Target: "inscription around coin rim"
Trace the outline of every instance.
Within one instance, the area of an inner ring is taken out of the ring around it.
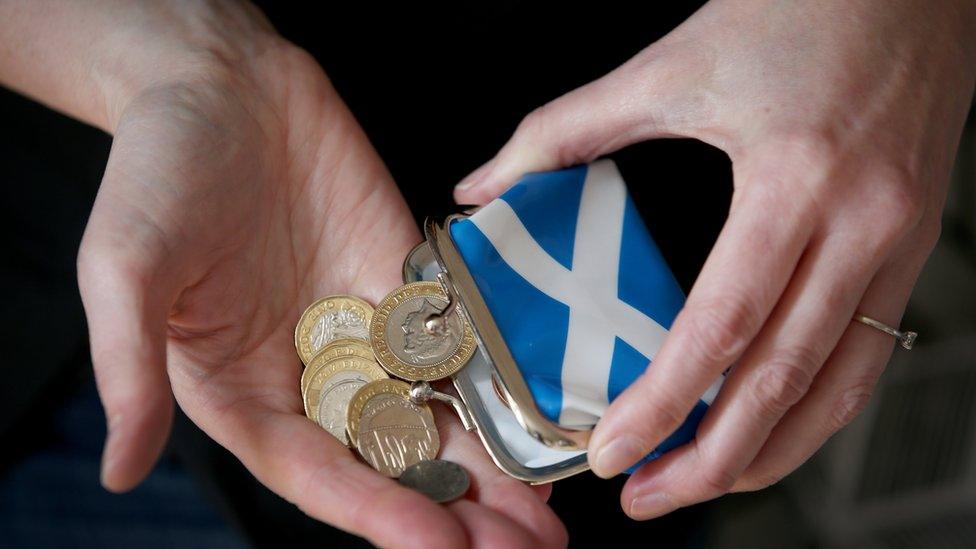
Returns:
[[[345,303],[362,309],[364,320],[364,326],[368,333],[374,308],[367,302],[358,297],[347,295],[333,295],[321,298],[312,303],[302,314],[296,327],[295,336],[295,345],[299,356],[305,364],[309,363],[316,353],[311,348],[310,333],[319,317],[331,310],[337,310],[334,305]],[[337,340],[326,344],[327,346]]]
[[[454,312],[461,322],[463,332],[456,350],[444,360],[431,365],[419,367],[403,361],[393,353],[386,338],[386,328],[392,312],[406,301],[416,297],[431,296],[447,301],[447,297],[437,282],[416,282],[402,286],[385,297],[374,310],[369,331],[371,343],[377,360],[386,370],[398,377],[411,381],[431,381],[447,377],[459,371],[470,359],[476,347],[473,332],[459,312]]]
[[[322,366],[310,383],[305,395],[302,396],[307,408],[315,413],[310,414],[312,420],[318,423],[318,410],[321,403],[321,396],[325,392],[330,380],[340,373],[346,371],[361,373],[370,381],[374,381],[382,379],[388,379],[388,375],[375,361],[358,356],[343,356],[329,361]]]
[[[371,345],[367,342],[356,339],[338,339],[327,345],[318,351],[304,368],[301,380],[301,385],[303,393],[308,381],[323,364],[333,358],[350,355],[361,356],[365,358],[375,358]]]
[[[302,376],[302,397],[304,409],[307,416],[314,420],[322,388],[327,380],[339,369],[350,369],[366,373],[375,379],[381,379],[389,377],[386,373],[376,362],[371,351],[355,346],[343,344],[326,346],[309,364]],[[343,360],[355,358],[362,362],[339,364]]]
[[[415,404],[409,400],[410,384],[394,379],[384,379],[371,382],[360,389],[351,400],[347,414],[347,433],[353,445],[358,445],[359,429],[364,408],[370,400],[378,396],[387,395],[402,398],[415,412],[421,416],[425,424],[429,424],[429,429],[433,434],[433,442],[429,459],[435,458],[439,450],[440,440],[432,412],[427,404]]]
[[[375,360],[375,356],[371,347],[368,342],[355,339],[339,339],[322,348],[309,362],[302,372],[301,381],[301,391],[303,396],[310,380],[325,363],[335,358],[343,356],[359,356]]]

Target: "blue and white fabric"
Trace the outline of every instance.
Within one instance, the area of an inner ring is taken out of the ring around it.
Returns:
[[[653,360],[684,301],[684,295],[641,218],[613,161],[603,160],[585,166],[528,175],[501,196],[466,219],[455,222],[450,229],[454,241],[543,414],[567,428],[587,428],[595,424],[610,402],[637,378]],[[689,440],[720,385],[720,380],[704,395],[682,428],[658,450],[663,451]]]

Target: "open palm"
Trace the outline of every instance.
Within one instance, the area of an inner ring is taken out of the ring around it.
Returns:
[[[401,259],[420,238],[412,218],[380,159],[315,62],[299,51],[290,49],[260,58],[248,72],[216,64],[178,81],[161,83],[132,100],[121,117],[106,172],[79,254],[80,285],[90,327],[93,362],[109,425],[102,482],[113,490],[128,490],[145,476],[166,441],[172,414],[172,395],[191,420],[235,455],[266,485],[311,515],[384,546],[553,545],[564,543],[564,529],[543,501],[548,491],[531,489],[496,470],[475,437],[464,433],[446,408],[436,408],[446,458],[462,462],[474,478],[470,498],[442,507],[365,467],[344,446],[302,415],[299,388],[300,366],[293,345],[294,327],[304,307],[322,295],[341,293],[359,295],[374,303],[399,283]]]

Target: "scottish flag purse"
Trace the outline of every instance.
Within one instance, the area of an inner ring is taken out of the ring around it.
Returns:
[[[404,263],[404,282],[438,281],[455,307],[472,328],[477,347],[469,363],[451,377],[466,411],[468,427],[476,432],[497,465],[509,475],[533,483],[549,482],[586,470],[586,444],[591,430],[612,400],[623,391],[651,364],[685,298],[681,289],[644,224],[613,161],[603,160],[584,166],[526,176],[496,200],[476,210],[424,223],[426,241],[414,249]],[[721,385],[720,379],[705,393],[682,426],[646,458],[651,459],[692,439],[699,421]]]

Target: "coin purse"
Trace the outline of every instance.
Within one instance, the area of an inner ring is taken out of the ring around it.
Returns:
[[[467,413],[469,428],[475,429],[494,462],[509,475],[533,483],[549,482],[586,470],[586,446],[590,431],[610,403],[651,364],[684,300],[684,295],[641,218],[613,161],[604,159],[585,166],[528,175],[495,200],[478,209],[424,222],[426,241],[414,249],[404,262],[404,283],[436,279],[473,330],[478,346],[470,362],[452,378]],[[690,440],[721,384],[720,379],[703,395],[681,427],[644,459],[649,460]]]

